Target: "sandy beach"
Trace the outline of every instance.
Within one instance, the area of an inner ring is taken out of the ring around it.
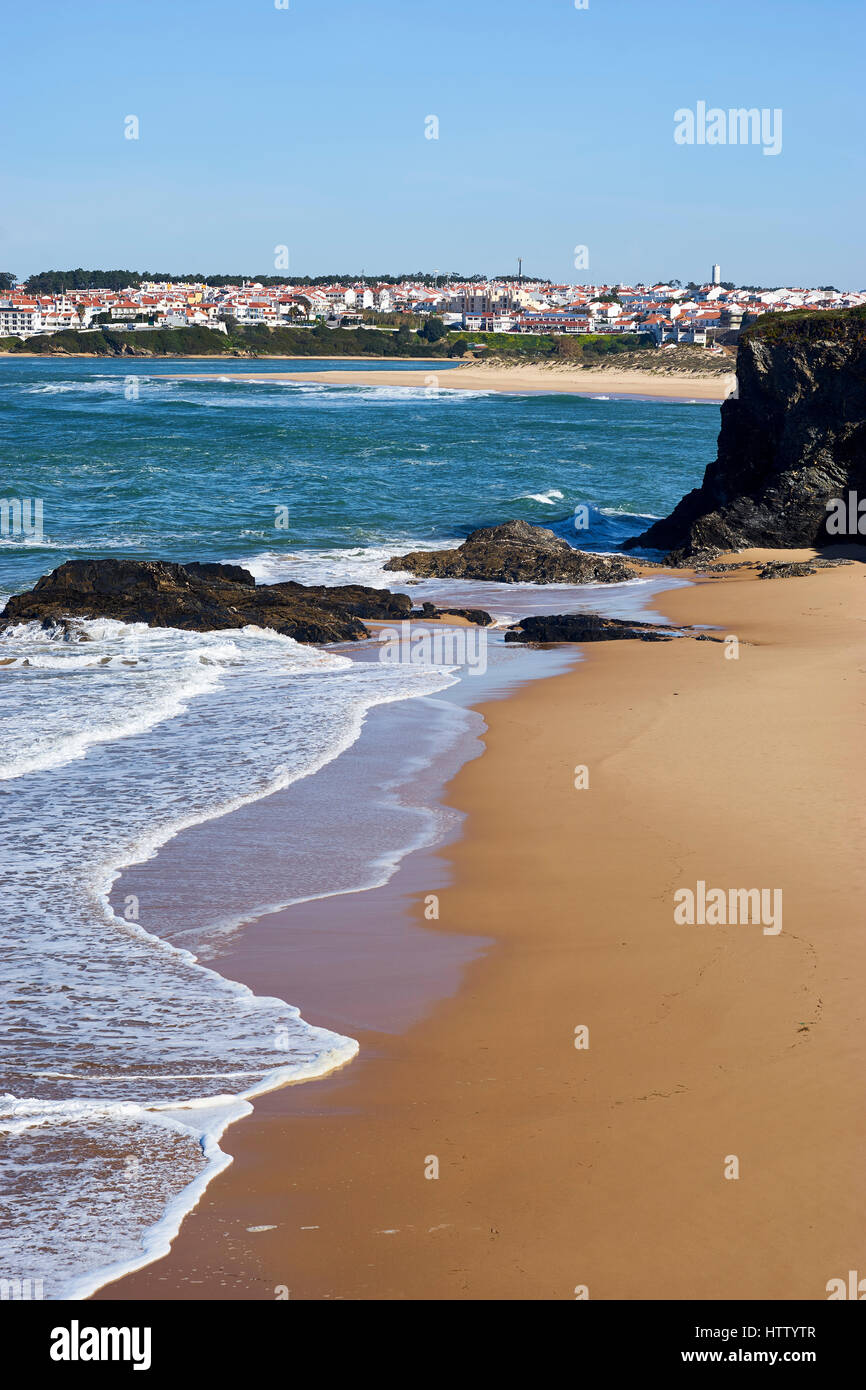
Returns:
[[[736,381],[734,373],[696,375],[675,371],[621,371],[614,368],[594,369],[552,366],[493,366],[470,364],[436,373],[435,361],[422,370],[349,370],[336,368],[320,371],[259,373],[224,370],[215,371],[214,376],[222,380],[243,381],[296,381],[340,385],[373,385],[432,390],[461,390],[518,393],[559,392],[573,394],[646,397],[721,402],[733,391]],[[166,373],[176,379],[193,378],[201,381],[203,373]]]
[[[594,644],[579,667],[485,706],[486,751],[451,782],[447,799],[466,813],[463,837],[437,852],[411,856],[386,888],[296,908],[289,965],[283,913],[259,921],[220,964],[223,973],[297,1001],[310,1022],[338,1027],[353,967],[340,948],[376,923],[363,973],[374,1018],[377,953],[388,953],[380,1004],[413,975],[418,933],[459,933],[490,944],[463,972],[462,985],[412,1026],[361,1031],[359,1059],[329,1078],[271,1093],[222,1142],[235,1161],[208,1189],[166,1258],[100,1291],[101,1299],[575,1299],[824,1299],[828,1280],[863,1265],[858,1220],[863,1205],[864,943],[859,756],[863,722],[863,566],[857,563],[799,578],[760,581],[750,569],[709,576],[652,601],[675,622],[712,624],[740,647],[700,641]],[[697,885],[784,890],[783,928],[675,924],[674,894]],[[313,944],[321,928],[329,929],[330,958]],[[424,915],[430,892],[439,895],[438,921]],[[574,786],[578,766],[588,769],[589,787]]]

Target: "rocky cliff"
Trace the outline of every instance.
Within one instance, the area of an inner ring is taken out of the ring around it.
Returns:
[[[866,498],[866,307],[836,312],[808,311],[764,316],[741,336],[737,360],[737,392],[722,405],[717,458],[707,467],[702,484],[682,499],[671,514],[626,544],[668,550],[674,563],[700,555],[750,547],[799,547],[865,539],[854,530],[838,531],[835,521],[828,530],[829,507],[838,498],[847,504],[850,491]]]

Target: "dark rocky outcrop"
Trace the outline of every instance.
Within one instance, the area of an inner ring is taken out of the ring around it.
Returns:
[[[329,586],[305,586],[292,580],[260,587],[259,591],[288,602],[302,602],[316,605],[331,612],[340,612],[371,620],[408,619],[412,612],[412,603],[407,595],[361,585]]]
[[[853,564],[853,560],[843,559],[828,560],[824,558],[798,562],[771,562],[760,567],[758,577],[763,580],[768,579],[806,576],[816,574],[819,569],[835,567],[841,565]]]
[[[635,577],[639,570],[624,559],[578,551],[548,529],[532,525],[522,520],[513,520],[501,525],[475,530],[459,547],[435,552],[419,551],[391,558],[385,566],[388,571],[408,571],[422,578],[434,577],[514,583],[566,583],[573,584],[621,582]]]
[[[492,625],[494,618],[485,610],[474,608],[465,608],[449,606],[441,607],[429,602],[424,602],[419,610],[412,610],[412,617],[416,619],[438,620],[456,617],[460,618],[469,623],[484,627]]]
[[[866,306],[852,310],[765,315],[741,335],[737,360],[737,394],[722,404],[717,459],[707,467],[701,486],[684,497],[671,514],[626,544],[667,550],[674,565],[748,547],[803,547],[838,542],[846,537],[827,532],[828,503],[853,491],[866,496]]]
[[[678,630],[650,623],[605,618],[593,613],[581,613],[526,617],[506,632],[504,641],[527,643],[590,642],[628,639],[646,641],[669,641],[679,635]]]
[[[253,575],[237,566],[195,562],[185,565],[159,560],[100,559],[69,561],[39,580],[31,591],[10,598],[0,621],[4,626],[25,620],[60,625],[70,617],[102,617],[198,631],[235,629],[252,623],[308,643],[358,640],[370,635],[360,618],[409,618],[412,604],[407,596],[361,586],[306,586],[293,582],[256,586]]]
[[[747,569],[754,570],[759,562],[756,561],[748,561],[721,563],[715,562],[708,562],[706,558],[693,560],[692,567],[696,573],[714,575]]]

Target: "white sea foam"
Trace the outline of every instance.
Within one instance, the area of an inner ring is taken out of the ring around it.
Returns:
[[[554,505],[555,502],[563,499],[564,494],[560,491],[555,489],[551,489],[546,493],[536,493],[522,494],[520,500],[531,500],[546,505]]]
[[[435,578],[418,580],[409,572],[384,570],[384,565],[394,554],[443,549],[459,545],[462,538],[434,542],[403,538],[384,545],[327,550],[264,551],[239,562],[265,584],[291,579],[300,582],[337,584],[354,582],[407,593],[417,606],[426,601],[486,609],[500,626],[521,616],[541,612],[595,611],[604,616],[627,618],[645,616],[651,620],[664,621],[658,614],[642,612],[644,605],[652,592],[688,581],[637,578],[615,584],[508,584],[486,581]],[[600,518],[608,512],[590,508]],[[556,609],[550,609],[552,595],[556,595]],[[599,554],[618,554],[612,550],[598,550]]]
[[[51,541],[48,536],[30,536],[21,535],[17,536],[0,536],[0,549],[5,550],[30,549],[45,549],[60,548],[58,544]]]
[[[263,551],[238,562],[252,573],[259,583],[274,583],[292,579],[309,584],[333,584],[360,583],[376,588],[398,587],[401,580],[410,579],[411,575],[384,570],[384,566],[393,555],[418,550],[434,550],[460,545],[461,536],[434,542],[407,537],[381,545],[365,545],[321,550],[300,548],[292,551]]]
[[[104,393],[112,389],[112,378],[103,378],[96,381],[83,381],[56,382],[48,384],[24,386],[20,388],[23,394],[30,395],[56,395],[73,393],[80,394],[93,394]],[[122,390],[123,384],[123,378],[119,376],[116,380],[117,387]]]
[[[446,669],[393,668],[307,647],[260,629],[199,634],[101,620],[75,623],[71,636],[21,624],[1,638],[0,753],[5,789],[0,845],[4,866],[5,1021],[0,1111],[0,1273],[44,1279],[46,1297],[82,1296],[112,1276],[163,1254],[182,1218],[225,1159],[217,1144],[224,1127],[247,1109],[249,1096],[290,1079],[319,1075],[354,1056],[355,1040],[306,1025],[296,1008],[280,999],[257,996],[148,930],[146,901],[127,917],[113,912],[107,898],[122,866],[147,859],[182,830],[223,816],[323,767],[358,737],[366,711],[381,703],[441,689],[454,679]]]

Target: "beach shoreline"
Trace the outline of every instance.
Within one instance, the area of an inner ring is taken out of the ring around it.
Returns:
[[[382,370],[371,372],[328,369],[324,371],[269,373],[219,371],[220,378],[238,381],[285,381],[344,386],[365,386],[370,385],[422,389],[432,394],[442,391],[464,391],[521,394],[565,393],[569,394],[699,401],[719,404],[734,390],[736,379],[732,372],[723,376],[695,376],[684,373],[624,372],[611,368],[602,369],[505,366],[491,367],[474,364],[449,369],[440,382],[435,372],[402,370],[393,372]],[[201,374],[166,373],[174,379],[203,379]]]
[[[857,690],[861,564],[765,582],[749,569],[698,577],[695,585],[658,594],[652,602],[676,623],[708,623],[741,645],[735,661],[718,642],[611,643],[585,648],[581,665],[484,706],[486,752],[456,774],[446,800],[467,816],[463,837],[440,850],[412,855],[386,888],[310,908],[308,937],[327,920],[339,935],[341,914],[393,923],[406,913],[415,929],[481,937],[493,943],[428,1017],[404,1030],[359,1032],[360,1058],[331,1077],[265,1094],[222,1142],[235,1161],[211,1184],[165,1258],[99,1291],[97,1298],[571,1299],[585,1285],[591,1298],[823,1298],[825,1281],[856,1266],[851,1239],[863,1195],[858,1095],[866,1056],[857,983],[866,964],[855,927],[865,882],[856,851],[857,768],[846,737],[862,715]],[[285,913],[255,924],[221,963],[223,973],[294,999],[311,1023],[332,1026],[326,969],[320,969],[313,1009],[305,1001],[302,948],[285,969]],[[672,892],[697,882],[785,888],[784,930],[673,925]],[[724,1177],[732,1155],[743,1165],[739,1180]],[[435,889],[439,916],[431,921],[424,905]],[[574,786],[578,766],[588,769],[589,788]],[[590,1046],[578,1049],[575,1030],[586,1026]]]

